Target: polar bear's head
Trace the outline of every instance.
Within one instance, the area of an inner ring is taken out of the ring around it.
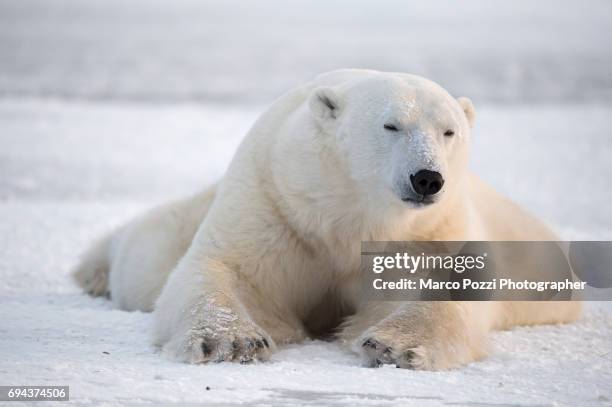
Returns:
[[[359,193],[376,199],[379,205],[389,204],[400,205],[405,208],[422,208],[443,200],[461,180],[467,171],[470,133],[475,113],[472,103],[466,98],[455,99],[441,87],[431,81],[412,75],[375,72],[336,84],[319,86],[313,89],[308,102],[310,111],[321,133],[332,141],[334,161],[338,163],[353,187],[359,188]]]

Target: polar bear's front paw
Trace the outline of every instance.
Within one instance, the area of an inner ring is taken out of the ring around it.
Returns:
[[[483,340],[465,335],[427,335],[424,331],[405,332],[385,329],[379,330],[373,329],[363,335],[354,343],[353,348],[362,354],[368,366],[377,367],[387,364],[395,365],[395,367],[419,370],[441,370],[453,368],[479,359],[486,354],[486,345]]]
[[[208,330],[209,329],[192,331],[189,343],[191,356],[190,363],[203,363],[229,361],[238,362],[244,364],[259,361],[264,361],[269,359],[274,344],[271,338],[266,334],[257,329],[249,328],[243,329],[233,329],[220,332],[216,332]]]
[[[422,346],[409,349],[404,349],[392,346],[380,341],[373,337],[368,337],[360,341],[363,354],[365,356],[367,365],[371,367],[379,367],[386,364],[395,364],[397,368],[420,369],[426,369],[429,364],[425,357]]]

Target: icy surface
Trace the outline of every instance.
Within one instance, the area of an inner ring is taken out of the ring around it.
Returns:
[[[260,109],[193,105],[154,106],[26,101],[0,102],[0,193],[0,384],[69,384],[72,398],[82,404],[103,402],[120,403],[131,401],[165,405],[203,402],[237,404],[242,403],[336,405],[462,405],[466,404],[561,405],[596,405],[612,401],[612,311],[609,306],[589,307],[584,319],[574,325],[522,328],[493,335],[494,351],[490,358],[451,372],[416,372],[392,368],[373,369],[362,367],[359,358],[342,350],[335,343],[311,342],[282,349],[270,363],[247,366],[230,364],[195,366],[165,361],[149,343],[150,314],[115,311],[107,300],[84,297],[68,279],[68,270],[96,236],[155,203],[191,192],[220,176],[240,139]],[[557,179],[571,179],[575,171],[611,172],[609,145],[600,131],[612,109],[600,107],[547,107],[481,107],[475,141],[473,166],[496,186],[562,228],[566,237],[602,238],[611,236],[610,209],[594,186],[588,200]],[[528,181],[540,176],[536,189]]]

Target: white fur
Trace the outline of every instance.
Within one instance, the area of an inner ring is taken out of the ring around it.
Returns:
[[[483,357],[489,330],[520,324],[568,322],[579,316],[578,303],[469,303],[465,302],[411,303],[366,303],[359,294],[360,241],[371,240],[555,240],[554,235],[543,225],[497,193],[468,171],[470,129],[476,112],[468,98],[455,99],[435,83],[413,75],[359,70],[344,70],[327,73],[281,97],[255,124],[238,150],[223,180],[217,186],[192,198],[154,210],[110,236],[88,254],[76,274],[78,281],[94,295],[108,291],[118,308],[150,311],[155,303],[155,340],[170,357],[193,362],[232,360],[244,362],[267,358],[277,343],[297,342],[313,332],[326,332],[346,316],[337,335],[371,364],[394,363],[402,368],[445,369]],[[446,179],[436,202],[423,208],[399,199],[409,192],[409,176],[420,169],[436,170]],[[395,133],[383,128],[390,121],[399,129]],[[456,132],[452,138],[443,135],[448,128]]]

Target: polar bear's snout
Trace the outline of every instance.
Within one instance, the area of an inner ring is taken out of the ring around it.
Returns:
[[[419,195],[425,197],[437,194],[441,190],[444,183],[444,180],[442,176],[439,172],[423,169],[414,174],[410,174],[410,181],[414,191]]]

